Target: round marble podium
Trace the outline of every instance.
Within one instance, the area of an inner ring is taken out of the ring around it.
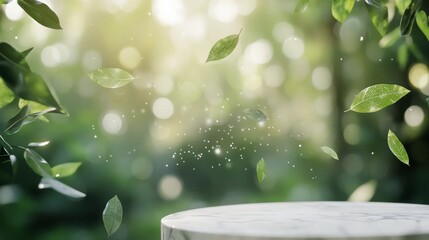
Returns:
[[[204,208],[186,211],[168,215],[161,220],[161,228],[162,240],[284,240],[303,240],[307,239],[318,240],[429,240],[429,205],[387,203],[319,202],[288,202],[286,203],[267,203],[234,205]]]

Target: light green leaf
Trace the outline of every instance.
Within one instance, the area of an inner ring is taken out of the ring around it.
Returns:
[[[401,142],[393,132],[389,129],[387,141],[388,141],[388,144],[389,148],[394,155],[402,162],[407,165],[409,165],[409,158],[407,153],[402,143]]]
[[[370,5],[366,5],[370,18],[371,21],[379,33],[383,36],[387,33],[388,23],[389,25],[388,18],[388,10],[386,4],[386,0],[380,0],[378,4],[378,6]]]
[[[51,188],[56,191],[64,195],[74,198],[82,198],[86,196],[86,194],[79,191],[57,180],[50,177],[43,177],[40,182],[38,186],[39,189],[42,189]]]
[[[241,34],[241,30],[238,34],[231,35],[223,38],[219,40],[214,44],[209,53],[206,63],[208,62],[220,60],[229,56],[236,47],[238,43],[240,34]]]
[[[384,108],[393,104],[411,91],[401,86],[393,84],[377,84],[366,88],[357,94],[354,99],[351,105],[350,109],[345,111],[352,111],[362,113],[367,113],[376,112]]]
[[[400,31],[399,27],[397,28],[396,28],[392,31],[384,36],[379,42],[379,46],[382,48],[388,48],[392,46],[402,37]]]
[[[424,11],[421,11],[416,14],[416,21],[418,26],[423,33],[429,41],[429,22],[428,17]]]
[[[412,0],[395,0],[396,6],[397,7],[400,14],[403,15],[406,9],[410,4]]]
[[[245,116],[255,121],[260,122],[265,122],[267,120],[267,116],[261,111],[257,109],[252,109],[248,108],[250,109],[244,109],[243,111],[245,114]]]
[[[353,191],[353,192],[349,197],[347,201],[358,202],[366,202],[370,201],[373,197],[375,193],[377,186],[377,181],[373,180],[371,180],[361,185]]]
[[[324,152],[333,158],[337,160],[339,160],[339,158],[336,152],[331,148],[326,146],[322,146],[321,149]]]
[[[18,106],[19,108],[23,108],[24,106],[29,105],[30,107],[30,114],[41,112],[52,108],[36,102],[32,101],[25,100],[23,99],[19,99]],[[46,123],[50,122],[49,121],[45,116],[41,115],[38,119]]]
[[[0,78],[0,108],[2,108],[10,103],[14,100],[15,96],[13,92],[9,89],[1,77]]]
[[[353,8],[355,0],[332,0],[332,9],[331,9],[333,17],[337,20],[342,23],[347,19]]]
[[[30,113],[30,106],[26,104],[26,107],[23,107],[18,113],[18,114],[8,121],[8,123],[7,127],[5,131],[6,134],[11,135],[16,133],[20,130],[22,126],[26,125],[36,120],[43,115],[47,113],[52,112],[56,109],[54,108],[50,108],[43,111],[42,112]]]
[[[41,157],[38,153],[33,150],[29,148],[26,148],[24,152],[24,157],[26,161],[28,166],[37,174],[43,177],[51,177],[52,175],[52,171],[50,166],[43,157]]]
[[[298,1],[294,9],[294,13],[296,14],[300,14],[304,13],[307,9],[309,4],[309,0],[298,0]]]
[[[419,10],[421,6],[422,2],[421,0],[413,0],[409,6],[408,6],[404,12],[404,13],[401,18],[400,25],[401,34],[403,35],[407,35],[411,33],[413,27],[415,22],[416,14]]]
[[[62,29],[58,16],[45,4],[36,0],[18,0],[18,5],[29,15],[36,21],[40,24],[46,27],[54,29]]]
[[[409,56],[409,53],[407,44],[403,44],[398,48],[397,53],[397,55],[398,63],[401,69],[405,69],[407,65]]]
[[[118,88],[124,86],[129,83],[135,79],[132,75],[125,71],[121,69],[117,68],[104,68],[102,69],[98,69],[88,74],[88,77],[93,81],[99,85],[108,88]]]
[[[262,159],[258,161],[256,168],[257,176],[259,183],[263,181],[264,180],[266,175],[266,170],[265,161],[262,157]]]
[[[47,141],[43,142],[32,142],[28,144],[28,147],[40,147],[47,146],[50,142],[51,141]]]
[[[81,165],[81,162],[72,162],[70,163],[66,163],[57,165],[53,167],[52,168],[52,175],[56,178],[61,178],[73,175]]]
[[[122,205],[118,197],[116,195],[108,201],[103,211],[103,212],[102,216],[105,228],[107,232],[108,236],[110,236],[119,229],[120,226],[122,221],[123,212]]]

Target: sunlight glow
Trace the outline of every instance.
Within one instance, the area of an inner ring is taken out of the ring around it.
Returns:
[[[162,95],[167,95],[171,93],[173,91],[174,87],[174,83],[170,76],[166,75],[159,75],[161,76],[157,76],[155,80],[154,87],[157,92]]]
[[[120,52],[118,57],[121,64],[123,66],[129,69],[133,69],[137,67],[139,64],[141,60],[141,56],[139,51],[134,47],[124,47]]]
[[[429,71],[428,67],[424,64],[420,63],[413,65],[410,70],[408,76],[410,83],[415,87],[421,90],[424,94],[429,95]]]
[[[314,69],[312,76],[312,83],[315,88],[319,90],[326,90],[331,86],[332,82],[332,74],[328,68],[324,67],[316,67],[318,68]]]
[[[185,6],[181,0],[153,0],[152,8],[154,16],[159,23],[163,25],[170,26],[176,25],[181,23],[184,21],[187,11],[186,7]]]
[[[283,43],[283,51],[284,55],[290,59],[298,59],[302,57],[304,53],[305,47],[303,40],[297,37],[289,37],[291,38],[287,38]]]
[[[155,100],[152,107],[153,114],[158,118],[161,119],[167,119],[171,117],[174,113],[174,106],[171,100],[162,97]]]
[[[234,0],[212,0],[209,5],[209,14],[211,18],[217,21],[224,23],[229,23],[234,21],[237,16],[239,8],[237,2]]]
[[[279,65],[272,65],[265,69],[263,79],[264,77],[265,84],[270,87],[278,87],[282,85],[284,81],[285,77],[285,70]]]
[[[268,41],[264,39],[260,39],[250,44],[246,47],[245,54],[246,58],[252,63],[257,64],[263,64],[267,63],[272,59],[273,51],[272,46],[269,41]]]
[[[13,1],[5,5],[4,10],[5,14],[7,18],[13,21],[17,21],[21,19],[23,16],[24,11],[22,9],[17,3],[17,1]]]
[[[425,116],[423,111],[422,108],[416,105],[413,105],[406,110],[404,114],[404,119],[407,124],[408,125],[412,127],[417,127],[421,125],[423,123],[424,119]]]
[[[179,197],[182,192],[183,186],[181,180],[177,177],[173,175],[166,175],[161,178],[161,179],[158,186],[158,191],[161,197],[166,200],[173,200]]]
[[[107,112],[109,113],[105,114],[102,120],[102,124],[103,128],[107,133],[112,134],[117,134],[121,131],[123,124],[123,122],[119,114],[115,112]]]
[[[44,65],[48,67],[55,67],[59,65],[68,61],[71,55],[70,50],[66,45],[60,43],[56,43],[58,44],[51,45],[44,48],[41,53],[41,60]]]

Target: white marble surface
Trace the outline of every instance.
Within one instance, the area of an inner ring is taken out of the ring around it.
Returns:
[[[204,208],[175,213],[164,217],[161,221],[161,228],[162,240],[280,240],[328,239],[339,240],[347,239],[360,240],[429,240],[429,205],[386,203],[318,202],[289,202],[285,203],[267,203],[234,205]]]

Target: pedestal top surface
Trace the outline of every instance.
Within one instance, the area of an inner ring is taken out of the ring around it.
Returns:
[[[281,239],[373,239],[381,240],[389,239],[429,239],[429,205],[389,203],[379,203],[375,202],[365,203],[341,202],[288,202],[286,203],[268,203],[233,205],[197,209],[175,213],[167,216],[161,220],[162,239],[189,240],[237,240],[258,239],[262,240]]]

